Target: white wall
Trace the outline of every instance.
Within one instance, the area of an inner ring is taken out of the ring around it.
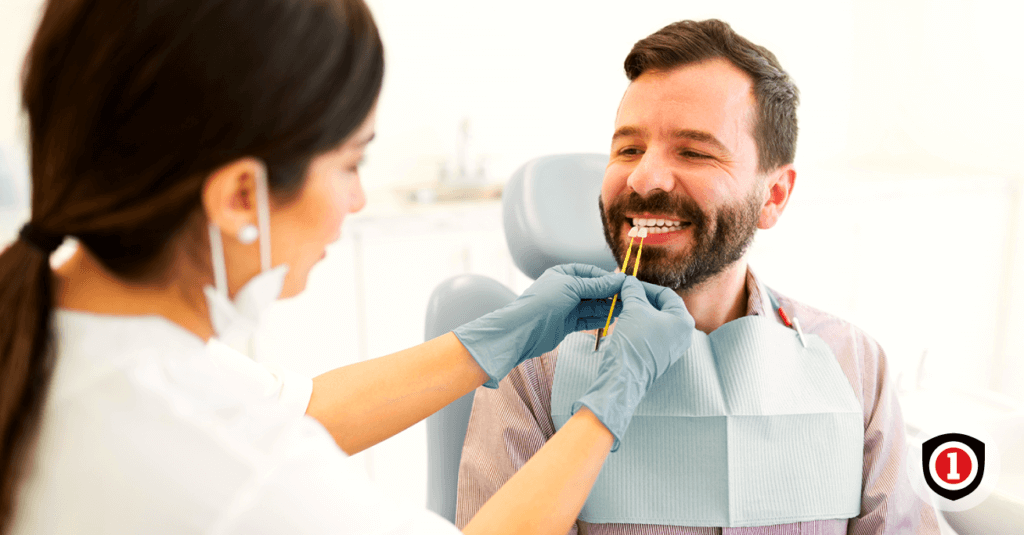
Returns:
[[[1021,175],[1019,125],[1024,124],[1024,100],[1016,97],[1024,75],[1018,64],[1023,45],[1013,37],[1019,9],[999,0],[781,2],[740,1],[684,4],[667,0],[631,2],[627,9],[621,2],[527,0],[503,4],[465,0],[369,0],[385,40],[388,68],[380,105],[379,136],[365,170],[371,186],[434,178],[438,160],[453,154],[457,126],[463,118],[470,118],[479,153],[490,157],[493,176],[502,178],[527,157],[548,152],[607,150],[612,117],[625,82],[620,63],[633,42],[671,21],[683,18],[722,17],[743,34],[774,51],[802,89],[800,164],[896,161],[903,165],[944,169],[962,167],[999,174]],[[20,139],[17,90],[21,61],[37,21],[41,0],[3,0],[0,4],[0,143]]]
[[[22,61],[38,22],[41,0],[0,0],[0,143],[10,143],[16,140],[23,141],[20,130],[21,124],[19,117],[20,105],[20,73]]]
[[[461,0],[426,2],[371,0],[386,45],[388,68],[380,103],[379,136],[367,165],[369,184],[432,178],[438,162],[453,153],[458,121],[470,117],[480,152],[490,157],[491,171],[496,178],[506,177],[518,164],[538,154],[576,151],[607,152],[615,110],[626,83],[621,64],[632,43],[669,22],[685,17],[719,17],[731,21],[738,30],[775,50],[803,88],[805,108],[802,118],[805,131],[800,153],[820,160],[843,150],[848,130],[853,26],[850,7],[842,3],[808,2],[796,19],[788,11],[754,1],[725,3],[714,9],[696,2],[681,9],[679,2],[635,2],[626,10],[621,2],[555,2],[533,1],[499,4]],[[826,40],[836,46],[806,46]]]

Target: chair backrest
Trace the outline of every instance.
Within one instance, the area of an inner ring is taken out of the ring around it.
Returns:
[[[604,239],[597,202],[608,156],[599,154],[569,154],[542,157],[527,162],[507,181],[502,198],[505,233],[511,255],[518,268],[534,280],[548,268],[562,263],[583,262],[611,270],[615,268],[614,258]],[[455,518],[458,470],[474,393],[470,393],[427,419],[428,457],[428,508],[453,522]],[[428,303],[425,339],[431,339],[503,306],[515,298],[514,292],[495,280],[480,275],[462,274],[443,281],[433,292]]]
[[[529,277],[536,279],[547,269],[556,265],[574,262],[590,264],[611,271],[616,267],[614,258],[604,238],[598,203],[604,172],[609,157],[601,154],[568,154],[541,157],[525,163],[507,183],[502,197],[504,225],[507,243],[513,260],[519,269]]]
[[[427,505],[429,509],[454,522],[456,506],[456,492],[462,444],[465,436],[474,393],[470,392],[426,419],[428,441],[428,486]],[[463,274],[447,279],[437,286],[429,298],[425,330],[425,340],[429,340],[453,330],[463,324],[504,306],[516,298],[515,293],[499,282],[486,276],[470,274]]]

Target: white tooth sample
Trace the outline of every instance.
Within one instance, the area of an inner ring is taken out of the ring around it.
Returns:
[[[665,225],[665,219],[658,219],[656,223],[658,226],[662,226]]]
[[[647,237],[648,233],[648,228],[646,227],[641,227],[639,231],[639,237],[643,238]]]
[[[638,233],[638,229],[639,230],[637,226],[633,226],[635,227],[631,227],[628,233],[629,238],[630,237],[636,237]]]

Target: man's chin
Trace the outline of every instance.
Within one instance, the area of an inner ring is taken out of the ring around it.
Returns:
[[[641,265],[636,277],[642,281],[670,288],[677,289],[685,283],[685,275],[688,265],[688,258],[682,255],[669,257],[652,258],[647,262],[648,252],[645,247],[641,260]],[[632,275],[632,264],[626,272]]]

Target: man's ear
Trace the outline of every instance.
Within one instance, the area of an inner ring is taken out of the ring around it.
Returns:
[[[777,168],[769,174],[765,184],[766,192],[765,201],[761,208],[758,224],[758,229],[768,229],[773,227],[781,216],[790,198],[795,183],[796,171],[792,164],[787,164]]]
[[[249,158],[243,158],[224,165],[209,175],[202,190],[202,203],[209,221],[217,225],[226,236],[236,236],[241,228],[257,221],[255,176],[263,164],[257,160]]]

